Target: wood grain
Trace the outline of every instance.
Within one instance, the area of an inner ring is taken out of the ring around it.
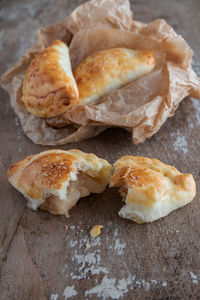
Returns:
[[[0,137],[0,184],[0,222],[1,226],[0,237],[0,299],[169,299],[199,299],[200,291],[200,260],[199,256],[200,240],[200,229],[199,225],[200,213],[199,205],[200,153],[200,104],[197,100],[185,99],[173,117],[168,120],[154,137],[142,144],[132,145],[130,134],[121,129],[109,129],[98,136],[87,141],[59,147],[63,149],[77,148],[86,152],[93,152],[112,163],[121,156],[129,154],[155,157],[178,168],[182,172],[192,172],[197,184],[197,195],[191,204],[172,213],[167,217],[151,224],[141,225],[120,218],[117,214],[123,203],[116,189],[108,189],[100,195],[92,195],[80,200],[67,219],[63,216],[53,216],[42,211],[34,212],[26,208],[24,198],[9,185],[6,176],[6,169],[10,164],[31,154],[50,148],[35,145],[24,135],[18,120],[10,107],[8,94],[0,89],[0,112],[1,116]],[[4,72],[10,64],[16,61],[27,47],[33,43],[35,30],[40,27],[62,19],[79,4],[85,1],[78,0],[74,1],[50,0],[21,1],[15,0],[7,1],[0,1],[0,74]],[[200,15],[200,0],[166,1],[131,1],[135,19],[149,22],[157,18],[163,18],[188,41],[195,53],[193,65],[200,76],[200,41],[199,37]],[[98,224],[103,225],[102,233],[97,239],[92,239],[89,233],[92,226]]]

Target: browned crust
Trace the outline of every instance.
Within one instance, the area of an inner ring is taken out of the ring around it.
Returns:
[[[16,172],[21,169],[20,175],[16,182],[17,188],[21,189],[26,192],[28,196],[34,199],[42,197],[42,190],[55,189],[60,189],[62,185],[66,180],[70,178],[70,172],[73,171],[73,162],[78,159],[75,156],[63,153],[58,153],[47,153],[43,155],[39,156],[35,155],[35,159],[30,161],[31,158],[34,158],[34,156],[27,158],[9,167],[7,173],[9,179],[13,181],[16,178],[11,178],[17,174]]]
[[[111,178],[110,183],[111,186],[122,187],[126,185],[133,188],[133,187],[137,188],[150,186],[154,186],[158,192],[164,191],[165,187],[164,182],[165,177],[167,177],[176,185],[185,190],[190,192],[195,195],[196,191],[196,187],[194,179],[191,174],[182,174],[174,167],[170,165],[167,165],[154,158],[152,159],[144,157],[124,156],[115,163],[115,170]]]
[[[159,192],[163,191],[165,188],[163,181],[160,178],[156,173],[151,171],[146,168],[132,167],[126,166],[128,167],[123,167],[116,170],[111,178],[110,182],[111,186],[116,186],[122,188],[126,186],[133,188],[145,188],[148,186],[152,186]]]
[[[54,41],[51,46],[43,50],[38,54],[34,57],[30,65],[27,70],[23,84],[23,93],[22,100],[26,107],[28,111],[35,115],[39,117],[53,117],[63,113],[73,105],[78,99],[78,90],[75,82],[70,78],[59,64],[59,60],[63,59],[63,55],[58,48],[65,50],[67,56],[67,50],[66,46],[63,42],[59,41]],[[64,60],[62,64],[67,64]]]
[[[10,178],[18,172],[21,168],[22,167],[31,160],[34,155],[31,155],[29,156],[24,159],[20,161],[15,163],[8,167],[7,172],[7,177]]]
[[[150,51],[137,51],[137,59],[130,59],[125,53],[123,48],[112,48],[114,49],[101,50],[94,53],[86,58],[77,66],[73,72],[76,81],[78,86],[80,102],[81,102],[81,99],[87,98],[99,91],[105,88],[108,83],[108,76],[112,78],[117,76],[122,79],[123,75],[123,71],[134,70],[138,64],[145,62],[150,65],[155,66],[155,59],[153,53]]]

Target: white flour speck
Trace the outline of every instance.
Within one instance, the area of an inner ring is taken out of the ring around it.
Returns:
[[[100,237],[96,237],[98,238],[93,239],[89,242],[90,244],[90,248],[98,246],[102,245],[101,244],[101,242]]]
[[[83,238],[82,238],[78,240],[72,240],[69,242],[69,246],[73,248],[74,247],[78,244],[78,248],[80,248],[84,247],[85,250],[87,250],[97,246],[100,246],[101,244],[100,236],[95,239],[91,239],[91,241],[87,236],[87,238],[85,237]],[[90,245],[88,246],[90,247],[85,248],[86,244]]]
[[[149,291],[150,290],[150,286],[149,282],[148,282],[144,280],[142,280],[142,286],[146,289],[144,290]]]
[[[140,280],[136,280],[136,285],[140,288],[142,285]]]
[[[198,283],[197,276],[198,275],[196,275],[192,272],[190,270],[190,275],[192,279],[192,281],[195,285],[196,284]]]
[[[180,134],[180,130],[179,129],[176,133],[172,132],[170,135],[172,136],[170,137],[176,137],[176,139],[173,145],[174,146],[174,150],[177,151],[182,151],[185,156],[187,154],[189,150],[188,149],[188,144],[185,136]]]
[[[80,255],[76,254],[74,255],[74,259],[72,260],[76,260],[78,264],[80,264],[83,266],[79,269],[81,270],[84,269],[86,262],[90,265],[93,264],[97,263],[96,262],[96,256],[95,258],[96,251],[93,253],[89,253],[86,255]]]
[[[125,292],[123,293],[127,293],[128,291],[128,286],[132,284],[135,279],[135,274],[134,276],[130,276],[126,279],[122,279],[118,281],[118,283],[117,287],[119,290]]]
[[[119,239],[116,239],[115,242],[115,250],[118,255],[118,256],[124,253],[124,249],[126,245],[125,243],[121,243]]]
[[[119,290],[125,290],[123,291],[128,292],[127,285],[127,281],[124,279],[120,279],[122,280],[119,280],[117,287]],[[128,279],[128,283],[130,284],[131,283]]]
[[[64,291],[63,294],[63,295],[65,299],[65,300],[70,298],[71,297],[76,296],[77,295],[77,291],[74,289],[74,285],[70,286],[67,286]]]
[[[76,243],[77,242],[79,247],[77,248],[80,248],[84,247],[85,248],[86,243],[89,243],[89,239],[87,238],[81,238],[77,241],[78,240],[73,241]]]
[[[120,280],[118,280],[118,284],[116,278],[108,278],[107,275],[105,275],[100,284],[90,290],[85,292],[85,296],[90,295],[96,294],[98,296],[96,297],[101,297],[103,300],[109,298],[114,299],[118,299],[124,296],[128,291],[128,287],[130,286],[130,289],[133,289],[133,283],[135,279],[135,275],[133,276],[129,276],[126,280],[125,278]]]
[[[119,228],[115,229],[114,233],[114,237],[116,237],[117,236],[119,231],[118,229]]]
[[[67,272],[68,266],[65,264],[62,271],[63,273]]]
[[[145,290],[148,291],[150,290],[150,283],[143,279],[142,280],[138,280],[137,279],[136,284],[139,288],[144,287]]]
[[[71,273],[67,271],[67,266],[64,266],[63,271],[67,280],[70,278],[76,284],[78,280],[84,279],[91,283],[91,278],[93,283],[91,288],[85,291],[85,299],[91,299],[99,297],[103,300],[108,298],[111,299],[116,299],[123,298],[125,294],[137,288],[141,288],[145,291],[149,291],[151,287],[158,285],[165,287],[168,284],[155,279],[149,279],[148,281],[145,279],[136,278],[136,276],[131,274],[127,277],[120,279],[118,279],[112,275],[112,277],[109,276],[110,271],[107,267],[104,257],[101,257],[101,251],[99,247],[101,244],[101,237],[97,237],[96,239],[92,239],[87,235],[82,236],[84,237],[78,239],[66,240],[68,247],[74,248],[74,253],[71,259],[74,269]],[[114,255],[118,256],[123,254],[126,247],[126,244],[119,239],[119,230],[115,229],[113,233],[114,238],[111,246],[107,241],[107,250]],[[71,295],[70,297],[77,295],[77,293],[74,289],[74,286],[67,286],[64,292],[65,299]],[[71,230],[79,227],[70,226]],[[85,247],[88,242],[89,247]],[[102,275],[94,277],[93,275],[98,275]],[[76,294],[73,295],[74,290]]]
[[[189,128],[192,129],[194,128],[194,124],[190,121],[188,125]]]
[[[122,286],[117,287],[116,284],[116,279],[114,278],[108,278],[107,275],[105,275],[100,284],[89,290],[85,292],[85,296],[97,294],[97,297],[102,297],[103,300],[108,299],[106,298],[114,299],[118,299],[124,295],[127,291],[127,287],[125,288]],[[121,285],[123,285],[122,283]]]
[[[58,296],[58,294],[53,294],[50,296],[50,300],[57,300]]]
[[[78,241],[76,239],[75,241],[71,240],[69,244],[69,247],[73,248],[74,247],[78,244]]]
[[[75,225],[73,225],[69,227],[72,231],[73,230],[76,228]]]
[[[167,282],[163,282],[161,285],[162,287],[166,287],[167,286]]]
[[[74,261],[78,264],[78,268],[75,268],[75,272],[79,273],[77,274],[70,274],[72,279],[81,279],[89,277],[87,275],[88,273],[93,275],[100,274],[100,273],[107,274],[108,272],[108,270],[104,267],[100,265],[101,261],[101,258],[99,252],[101,250],[96,250],[92,253],[88,253],[85,255],[75,253],[74,258],[73,256],[72,261]]]

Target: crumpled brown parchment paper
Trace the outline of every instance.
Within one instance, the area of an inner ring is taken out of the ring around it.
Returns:
[[[139,143],[155,134],[160,128],[167,118],[173,115],[179,104],[185,97],[189,96],[200,99],[200,80],[191,68],[191,60],[193,52],[181,36],[176,34],[174,30],[163,20],[156,20],[149,24],[133,21],[129,0],[91,0],[78,7],[63,21],[38,30],[35,45],[26,51],[19,62],[6,72],[2,77],[1,84],[9,93],[12,107],[19,118],[25,134],[35,143],[45,145],[59,145],[83,140],[95,136],[107,128],[115,126],[124,128],[132,133],[132,139],[134,143]],[[60,39],[69,45],[72,67],[73,68],[94,51],[116,47],[124,47],[141,50],[152,50],[156,58],[156,66],[152,72],[134,81],[120,89],[115,90],[106,95],[93,104],[83,106],[78,104],[59,117],[48,119],[38,118],[27,112],[21,100],[22,92],[22,84],[26,70],[33,56],[42,49],[48,46],[56,39]]]

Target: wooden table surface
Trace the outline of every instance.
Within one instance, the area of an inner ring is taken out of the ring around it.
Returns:
[[[200,101],[189,98],[184,100],[173,117],[169,119],[154,137],[139,145],[132,145],[131,135],[122,129],[109,129],[98,136],[87,141],[59,147],[63,149],[77,148],[87,152],[93,152],[101,157],[105,157],[111,163],[123,155],[139,155],[157,158],[176,167],[181,171],[186,173],[190,172],[194,175],[197,185],[197,195],[191,204],[172,213],[168,216],[151,224],[139,225],[119,217],[118,212],[122,205],[121,198],[116,189],[107,189],[100,195],[94,195],[81,199],[72,210],[68,219],[63,216],[56,216],[40,211],[35,212],[27,209],[23,196],[10,186],[6,177],[6,169],[10,164],[31,154],[50,148],[33,144],[24,134],[18,120],[10,106],[8,93],[0,89],[0,139],[1,143],[0,152],[0,229],[0,299],[103,299],[200,299],[200,228],[199,224],[200,216],[199,200],[200,194]],[[72,11],[76,6],[85,1],[77,0],[34,0],[29,1],[21,0],[2,0],[0,4],[0,71],[2,75],[9,65],[17,60],[26,48],[34,43],[35,29],[62,19]],[[149,22],[157,18],[163,18],[188,41],[195,53],[193,64],[196,71],[200,76],[200,40],[199,36],[200,20],[200,0],[138,1],[131,1],[135,19]],[[91,238],[89,232],[92,226],[98,224],[104,225],[101,235],[95,239]]]

